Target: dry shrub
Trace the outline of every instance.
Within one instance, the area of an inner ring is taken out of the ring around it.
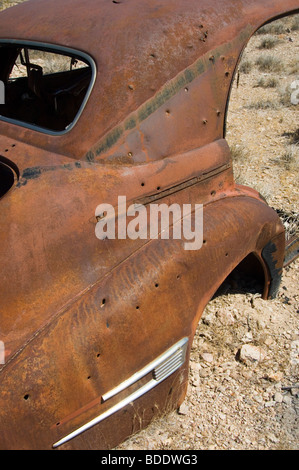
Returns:
[[[262,39],[258,47],[260,49],[273,49],[279,42],[279,41],[276,37],[269,35]]]
[[[264,55],[260,57],[256,60],[256,64],[260,72],[279,72],[283,69],[283,65],[281,61],[277,58],[273,56],[269,55]]]

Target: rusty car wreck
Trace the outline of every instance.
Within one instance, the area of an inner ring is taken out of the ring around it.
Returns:
[[[230,150],[225,138],[225,121],[231,86],[243,49],[256,30],[268,21],[298,11],[298,0],[213,0],[121,0],[64,0],[30,0],[0,13],[1,80],[5,87],[5,103],[0,105],[1,277],[0,339],[5,348],[5,357],[0,366],[0,449],[111,449],[165,411],[176,408],[183,402],[188,381],[188,361],[194,334],[204,308],[228,275],[245,260],[264,277],[263,299],[276,296],[285,259],[285,231],[278,215],[255,190],[235,184]],[[128,205],[143,205],[148,211],[152,203],[203,205],[203,241],[200,249],[184,250],[184,239],[109,237],[101,240],[94,234],[101,215],[95,213],[99,204],[106,203],[117,208],[119,195],[125,197]],[[53,71],[44,70],[43,62],[48,53],[67,59],[68,67]]]

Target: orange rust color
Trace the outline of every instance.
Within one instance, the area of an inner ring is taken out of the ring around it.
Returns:
[[[54,443],[107,409],[111,404],[101,403],[101,396],[144,367],[186,335],[190,339],[185,365],[150,392],[101,423],[60,447],[67,449],[109,449],[149,423],[154,417],[182,403],[188,382],[188,358],[195,330],[204,308],[224,280],[242,260],[253,254],[264,274],[264,298],[269,297],[275,276],[280,277],[284,256],[284,229],[277,215],[253,189],[235,185],[231,157],[224,130],[229,92],[241,52],[251,36],[265,22],[298,9],[298,0],[228,0],[222,1],[164,0],[124,0],[118,4],[104,0],[66,0],[62,3],[55,0],[31,0],[0,13],[0,39],[37,42],[66,46],[89,54],[96,63],[97,77],[88,102],[76,126],[64,135],[54,136],[0,120],[0,162],[5,156],[17,169],[15,184],[1,199],[0,233],[1,281],[0,337],[8,354],[0,372],[0,449],[51,449]],[[154,203],[204,204],[204,245],[199,251],[184,251],[182,240],[98,240],[95,235],[95,208],[102,203],[109,203],[116,207],[118,195],[126,196],[128,205],[142,202],[147,208]],[[271,260],[264,250],[272,243]]]

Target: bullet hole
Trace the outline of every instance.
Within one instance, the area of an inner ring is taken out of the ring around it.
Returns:
[[[217,110],[216,114],[217,112],[217,116],[220,116],[221,115],[221,111]]]
[[[60,424],[60,422],[58,422],[57,421],[56,426],[59,426]]]
[[[199,39],[203,42],[206,42],[206,40],[208,36],[208,31],[205,31],[203,37],[202,37]]]
[[[136,306],[136,310],[139,310],[140,307],[138,306]]]
[[[134,90],[134,89],[133,85],[128,85],[128,87],[130,90]]]
[[[216,192],[214,189],[213,192],[212,190],[210,194],[213,196],[217,195],[216,194]]]
[[[97,353],[96,357],[99,358],[101,354],[99,353]]]
[[[155,287],[158,288],[159,286],[158,282],[157,284],[156,282]]]
[[[185,87],[184,91],[187,93],[189,91],[188,87]]]
[[[225,256],[228,257],[228,253],[226,253]]]
[[[157,186],[156,190],[157,189],[159,191],[161,189],[160,186]]]
[[[166,115],[170,116],[168,115],[170,115],[170,111],[168,110],[165,111]]]
[[[205,119],[203,121],[204,126],[205,125],[206,125],[208,121]]]
[[[87,379],[88,380],[92,377],[90,376],[88,376]]]
[[[142,188],[145,184],[143,181],[141,184]]]
[[[29,394],[25,394],[23,398],[25,399],[23,400],[28,400],[29,398]]]
[[[203,240],[203,244],[206,244],[206,240]]]
[[[225,76],[227,77],[231,74],[228,72],[229,71],[225,72]]]
[[[133,153],[132,152],[128,152],[128,157],[132,157],[133,155]]]
[[[101,308],[104,307],[105,303],[106,305],[106,300],[107,299],[103,298],[101,304]]]
[[[178,281],[181,277],[181,276],[179,273],[176,277]]]

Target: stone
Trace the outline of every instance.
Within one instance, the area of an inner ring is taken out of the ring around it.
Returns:
[[[189,411],[189,409],[187,405],[183,402],[180,406],[178,410],[178,414],[183,415],[187,415]]]
[[[214,359],[213,354],[206,352],[205,352],[201,354],[202,359],[206,362],[209,362],[210,363],[214,361]]]
[[[280,392],[276,392],[274,396],[274,401],[277,403],[282,403],[283,401],[283,396]]]
[[[280,382],[282,380],[284,376],[283,372],[279,371],[275,372],[271,372],[267,377],[271,382]]]
[[[261,361],[266,357],[266,353],[261,347],[252,345],[250,344],[245,344],[240,348],[239,353],[239,357],[240,361],[245,363],[248,364],[257,363]]]
[[[287,406],[291,406],[292,404],[292,398],[288,395],[284,396],[283,397],[283,403],[287,405]]]

